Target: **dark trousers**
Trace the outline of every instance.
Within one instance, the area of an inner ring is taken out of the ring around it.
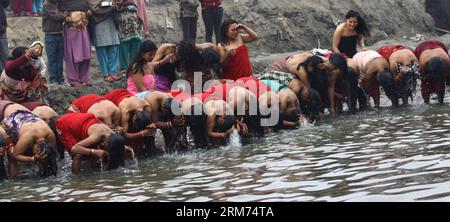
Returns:
[[[198,17],[180,17],[180,19],[183,31],[183,40],[191,40],[194,42],[196,42],[197,27],[197,23]]]
[[[216,38],[216,43],[219,43],[221,40],[221,28],[223,15],[224,11],[222,7],[218,8],[214,8],[204,9],[202,11],[202,15],[205,26],[206,32],[206,42],[212,42],[212,38],[213,32],[214,31]]]
[[[64,50],[64,38],[62,34],[46,34],[45,37],[45,50],[47,55],[48,67],[49,82],[52,83],[63,84],[64,82],[63,68]]]

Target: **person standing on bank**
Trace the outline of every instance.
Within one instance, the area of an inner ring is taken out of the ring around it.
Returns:
[[[92,41],[96,48],[97,56],[99,62],[101,74],[106,82],[113,82],[118,80],[121,78],[118,74],[119,60],[119,45],[120,43],[118,31],[114,18],[116,11],[115,3],[113,1],[93,0],[89,0],[90,8],[92,15],[91,19],[92,25]]]
[[[63,23],[68,14],[63,12],[59,10],[59,0],[46,0],[43,5],[42,18],[42,27],[45,34],[45,50],[47,55],[48,67],[48,74],[50,83],[59,84],[63,84],[64,82],[63,68],[64,50]]]
[[[224,12],[224,10],[222,4],[222,0],[200,0],[202,8],[202,15],[205,26],[206,34],[205,38],[207,43],[208,42],[212,42],[212,38],[213,32],[214,31],[216,39],[217,44],[221,42],[222,41],[221,36],[221,31],[222,19]]]
[[[347,13],[345,23],[340,24],[336,29],[333,39],[333,52],[338,53],[345,53],[348,57],[352,58],[357,52],[357,45],[359,45],[363,51],[367,50],[364,40],[364,36],[370,36],[370,31],[366,23],[362,18],[358,12],[351,10]]]
[[[90,39],[87,26],[88,26],[89,4],[88,0],[60,0],[60,10],[69,12],[65,20],[64,33],[64,56],[66,65],[67,79],[68,83],[73,87],[78,88],[84,85],[90,85],[90,73],[91,51]]]
[[[176,0],[179,1],[180,9],[180,21],[182,26],[183,34],[183,40],[189,40],[193,42],[196,42],[197,27],[198,13],[199,0]]]
[[[6,17],[5,10],[9,5],[9,0],[0,0],[0,71],[2,71],[7,60],[9,55],[8,47],[7,32],[6,33],[7,25],[7,21]]]

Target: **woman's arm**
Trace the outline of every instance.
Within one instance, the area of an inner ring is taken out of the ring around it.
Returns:
[[[332,46],[333,52],[337,53],[341,53],[339,49],[339,46],[343,30],[343,26],[341,25],[336,28],[333,38],[333,41]]]
[[[94,134],[79,142],[72,147],[71,152],[73,154],[78,154],[86,156],[95,156],[99,158],[104,156],[105,155],[104,151],[99,151],[98,149],[94,149],[90,148],[97,144],[101,141],[102,135],[98,134]]]
[[[363,37],[363,35],[359,35],[358,38],[358,43],[361,49],[365,51],[368,50],[365,45],[364,35]]]
[[[238,28],[243,27],[241,28],[247,32],[247,34],[243,34],[239,35],[241,36],[244,43],[249,43],[257,40],[258,38],[258,37],[255,31],[251,29],[245,25],[241,24],[240,23]]]
[[[35,160],[35,156],[27,156],[23,155],[27,149],[33,145],[33,137],[29,135],[24,135],[20,137],[19,140],[15,146],[10,149],[10,153],[13,159],[17,160],[15,161],[26,162],[34,162]]]

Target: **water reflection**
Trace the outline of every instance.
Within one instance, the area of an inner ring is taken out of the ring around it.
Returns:
[[[132,161],[124,168],[111,172],[86,172],[79,176],[71,176],[69,162],[62,163],[62,169],[57,178],[42,180],[36,180],[27,175],[0,184],[0,201],[450,201],[450,154],[448,150],[450,143],[450,113],[448,105],[442,106],[425,106],[418,97],[413,106],[395,110],[387,108],[351,116],[344,115],[333,120],[327,120],[319,126],[310,126],[294,131],[287,131],[272,135],[251,144],[239,146],[241,141],[236,140],[232,146],[211,150],[198,150],[181,154],[173,154],[146,161]],[[383,105],[388,107],[388,103],[384,98]]]

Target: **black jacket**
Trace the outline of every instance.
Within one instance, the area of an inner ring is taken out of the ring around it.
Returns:
[[[7,21],[5,12],[5,8],[9,6],[9,0],[0,0],[0,33],[2,33],[6,32],[7,25]]]
[[[58,0],[46,0],[43,5],[42,18],[42,28],[44,33],[47,34],[61,34],[63,31],[63,23],[65,19],[65,17],[59,9],[59,7]]]

